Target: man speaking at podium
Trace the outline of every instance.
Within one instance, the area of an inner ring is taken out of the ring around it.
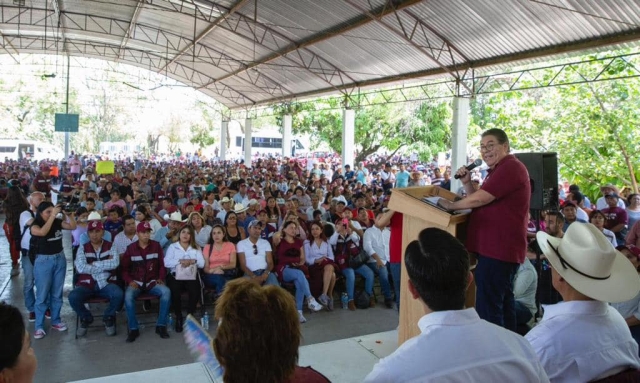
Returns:
[[[466,247],[470,253],[475,253],[477,257],[475,276],[477,289],[476,296],[476,310],[481,318],[514,331],[516,330],[515,303],[513,292],[513,281],[518,268],[525,258],[527,245],[527,227],[531,193],[529,176],[526,167],[514,156],[510,154],[510,145],[506,133],[500,129],[489,129],[482,134],[480,149],[483,161],[489,166],[488,174],[480,189],[474,191],[469,170],[463,166],[457,172],[468,197],[455,202],[440,199],[438,203],[448,210],[472,209],[468,223]]]

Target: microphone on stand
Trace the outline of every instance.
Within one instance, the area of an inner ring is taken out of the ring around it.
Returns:
[[[472,163],[470,164],[465,167],[468,171],[470,171],[481,165],[482,165],[483,161],[481,159],[477,159]],[[454,177],[455,179],[459,179],[460,177],[457,173]]]

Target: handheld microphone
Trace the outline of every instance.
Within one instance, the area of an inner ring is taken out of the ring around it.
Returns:
[[[483,161],[480,159],[476,159],[474,162],[466,166],[466,168],[469,172],[470,171],[481,165],[482,165]],[[454,177],[455,179],[459,179],[460,177],[457,173]]]

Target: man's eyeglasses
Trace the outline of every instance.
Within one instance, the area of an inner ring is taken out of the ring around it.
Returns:
[[[254,255],[257,255],[258,253],[258,249],[256,244],[254,244],[253,247]]]
[[[486,146],[482,145],[479,147],[480,152],[488,152],[492,151],[495,147],[496,145],[495,143],[491,143],[487,145]]]

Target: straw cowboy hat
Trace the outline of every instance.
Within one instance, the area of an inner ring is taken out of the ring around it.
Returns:
[[[620,191],[619,190],[615,185],[611,184],[605,184],[600,187],[600,191],[604,194],[604,189],[609,189],[613,190],[615,194],[620,195]]]
[[[636,296],[640,290],[640,277],[631,263],[623,254],[615,249],[598,228],[588,223],[573,223],[567,230],[563,238],[553,237],[542,231],[536,234],[538,244],[555,270],[563,278],[577,291],[595,300],[614,303],[626,301]]]
[[[234,212],[237,214],[239,214],[248,210],[248,207],[246,207],[241,203],[237,203],[236,205],[235,203]]]
[[[223,204],[228,203],[233,201],[228,197],[227,196],[223,197],[220,201],[220,204]]]
[[[177,212],[173,212],[169,217],[169,220],[179,222],[185,222],[188,220],[183,220],[182,217],[181,213],[176,211]]]

